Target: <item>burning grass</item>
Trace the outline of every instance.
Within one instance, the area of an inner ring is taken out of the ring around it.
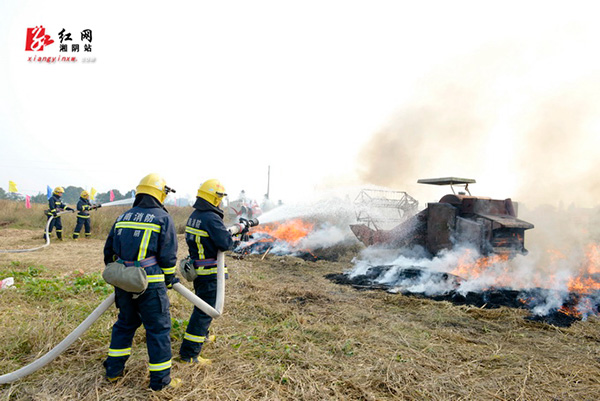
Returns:
[[[313,263],[289,256],[269,256],[250,255],[242,260],[228,259],[231,278],[227,281],[225,312],[211,327],[218,340],[206,346],[204,356],[215,360],[210,367],[195,369],[176,364],[172,374],[183,379],[183,385],[178,389],[155,394],[147,390],[147,359],[142,328],[138,330],[125,378],[115,386],[104,382],[101,362],[105,357],[116,310],[112,308],[64,354],[42,370],[12,384],[0,386],[0,400],[99,400],[162,399],[291,400],[355,399],[372,400],[595,400],[600,383],[600,321],[594,317],[566,328],[525,320],[526,310],[501,307],[492,310],[376,291],[360,291],[328,281],[323,275],[344,271],[352,255],[344,255],[338,263],[319,260]],[[0,291],[0,375],[19,368],[53,347],[78,325],[105,297],[104,285],[95,282],[102,267],[102,240],[92,239],[58,243],[38,252],[0,255],[0,278],[13,274],[18,289]],[[170,292],[174,351],[178,349],[192,307],[178,294]],[[11,240],[26,242],[37,235],[37,231],[10,230]],[[184,240],[180,237],[180,258],[185,252]],[[0,241],[6,241],[6,230],[1,230]]]

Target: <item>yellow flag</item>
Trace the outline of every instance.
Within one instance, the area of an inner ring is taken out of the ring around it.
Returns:
[[[96,189],[92,187],[90,193],[91,199],[94,200],[95,200],[95,194],[97,193]]]
[[[11,181],[9,181],[9,185],[8,192],[11,193],[18,193],[18,190],[15,182]]]

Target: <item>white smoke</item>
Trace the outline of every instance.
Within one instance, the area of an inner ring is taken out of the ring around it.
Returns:
[[[577,310],[585,318],[589,315],[598,313],[595,307],[600,301],[600,292],[584,295],[578,300],[572,300],[573,293],[568,286],[576,277],[586,277],[590,262],[584,251],[574,252],[569,256],[561,255],[553,260],[550,265],[541,270],[535,260],[522,255],[506,260],[487,259],[491,263],[481,267],[482,255],[467,247],[457,247],[451,250],[443,251],[433,258],[429,257],[421,247],[395,250],[373,247],[365,249],[353,262],[355,266],[345,274],[351,279],[366,275],[375,285],[385,285],[391,292],[418,293],[430,296],[445,295],[453,291],[463,296],[471,292],[478,293],[492,289],[507,289],[521,291],[521,297],[530,307],[533,314],[542,316],[558,309],[568,301],[575,301]]]
[[[353,234],[347,226],[345,228],[332,225],[327,222],[320,227],[314,230],[299,241],[296,247],[302,249],[308,249],[310,250],[322,248],[328,248],[339,244],[346,243],[356,242],[356,239]]]

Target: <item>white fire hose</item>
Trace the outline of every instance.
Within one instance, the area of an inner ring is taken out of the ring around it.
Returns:
[[[52,361],[68,348],[77,339],[111,306],[115,299],[114,293],[106,298],[80,325],[56,346],[47,353],[30,364],[15,371],[0,376],[0,385],[10,383],[20,379],[42,368]],[[217,294],[215,306],[214,308],[193,293],[180,283],[175,283],[172,288],[197,307],[208,315],[214,318],[221,316],[224,305],[225,284],[224,261],[224,253],[220,251],[217,254]],[[241,233],[247,227],[258,225],[258,220],[248,220],[228,228],[229,232],[233,235]],[[46,229],[46,233],[49,225],[50,218]],[[122,202],[124,201],[111,202],[113,203]]]
[[[111,306],[115,299],[114,293],[106,298],[80,325],[61,342],[42,357],[29,364],[24,367],[10,373],[0,376],[0,385],[10,383],[20,379],[42,368],[52,361],[68,348],[77,339]],[[224,253],[219,251],[217,255],[217,296],[215,308],[212,307],[180,283],[175,283],[172,288],[175,290],[197,307],[213,318],[219,317],[223,311],[225,286],[224,267]]]
[[[45,227],[45,235],[46,243],[43,245],[38,247],[26,249],[1,250],[0,249],[0,253],[17,253],[30,252],[35,251],[41,249],[50,245],[50,240],[49,227],[51,223],[51,221],[56,217],[54,216],[50,216]],[[57,216],[59,216],[68,212],[69,211],[62,211],[57,213]]]
[[[114,293],[106,298],[81,324],[62,341],[47,353],[30,364],[13,372],[0,376],[0,384],[4,384],[12,382],[22,378],[42,368],[52,361],[62,353],[90,327],[112,304],[114,301],[115,297]]]
[[[172,288],[179,293],[189,301],[205,313],[213,318],[221,316],[224,304],[225,288],[224,257],[224,252],[219,251],[217,255],[217,291],[215,307],[214,308],[196,295],[180,283],[175,283]]]
[[[50,245],[50,239],[49,228],[51,222],[56,216],[51,216],[48,220],[45,229],[45,233],[46,243],[42,246],[26,249],[1,250],[0,249],[0,253],[19,253],[30,252],[35,251],[41,249]],[[100,207],[118,206],[130,204],[134,202],[134,198],[127,199],[105,203],[100,205]],[[62,211],[57,213],[57,217],[63,214],[70,212],[68,211]]]

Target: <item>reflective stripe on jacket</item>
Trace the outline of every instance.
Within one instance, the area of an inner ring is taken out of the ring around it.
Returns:
[[[84,218],[89,218],[89,210],[90,212],[92,206],[91,205],[90,201],[86,199],[80,197],[80,198],[77,204],[77,211],[78,209],[77,217]]]
[[[163,208],[155,207],[143,207],[139,205],[129,210],[118,217],[110,232],[105,244],[104,252],[105,258],[105,263],[109,263],[117,257],[126,261],[139,261],[152,257],[156,257],[156,264],[146,268],[147,274],[174,274],[176,265],[177,241],[174,222],[171,217]]]

